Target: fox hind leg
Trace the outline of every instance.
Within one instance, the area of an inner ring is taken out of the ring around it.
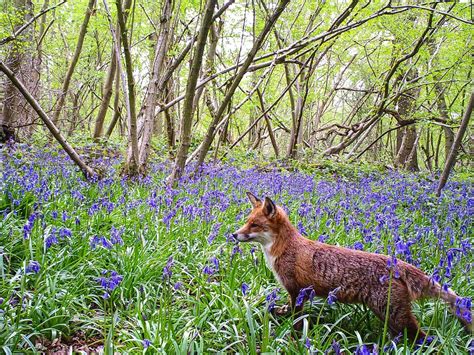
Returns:
[[[392,336],[397,336],[405,332],[410,340],[416,340],[423,339],[426,335],[420,328],[416,319],[412,312],[411,303],[407,289],[402,284],[394,283],[390,297],[390,304],[388,316],[388,327]],[[387,289],[381,290],[372,298],[369,306],[382,322],[385,322],[387,309],[388,291]]]

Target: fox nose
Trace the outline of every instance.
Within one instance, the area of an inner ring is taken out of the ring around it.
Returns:
[[[232,237],[235,241],[237,239],[237,235],[238,234],[234,233],[233,232]]]

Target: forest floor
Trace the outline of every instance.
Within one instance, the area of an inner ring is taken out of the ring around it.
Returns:
[[[305,327],[299,335],[292,331],[292,317],[275,318],[267,309],[285,303],[287,296],[265,264],[263,254],[257,245],[235,243],[230,236],[244,221],[251,208],[244,193],[250,191],[259,197],[268,196],[287,210],[294,225],[309,238],[352,248],[391,255],[420,267],[435,279],[466,297],[473,297],[473,180],[452,178],[438,200],[435,196],[436,181],[424,175],[394,172],[359,172],[348,168],[343,175],[336,172],[247,168],[221,163],[206,165],[198,175],[184,175],[176,189],[169,188],[164,181],[170,170],[167,161],[152,163],[148,177],[132,182],[119,178],[120,157],[97,157],[95,164],[102,166],[107,175],[99,181],[88,183],[63,153],[24,147],[1,152],[3,179],[0,183],[0,342],[5,353],[49,350],[59,352],[72,348],[81,351],[196,353],[217,351],[250,354],[269,352],[304,353],[376,353],[381,351],[458,354],[474,352],[474,343],[445,305],[436,300],[427,300],[414,304],[414,312],[425,332],[434,337],[430,344],[414,345],[403,337],[383,339],[383,324],[361,305],[330,304],[322,298],[305,305]]]

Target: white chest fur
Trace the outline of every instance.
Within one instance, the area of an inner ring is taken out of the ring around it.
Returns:
[[[264,253],[267,264],[270,269],[273,273],[278,282],[283,285],[283,284],[278,274],[275,269],[275,257],[271,255],[271,248],[273,244],[274,243],[265,243],[267,244],[262,244],[262,249]]]

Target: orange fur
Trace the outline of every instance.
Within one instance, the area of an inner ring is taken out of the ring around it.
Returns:
[[[387,267],[388,256],[345,248],[310,240],[302,236],[292,224],[283,209],[277,206],[268,198],[263,202],[248,192],[253,209],[245,225],[234,234],[235,238],[241,242],[256,241],[262,245],[269,266],[279,281],[289,293],[292,306],[297,313],[301,312],[302,307],[296,307],[295,302],[300,290],[311,286],[318,297],[327,297],[330,291],[338,289],[336,295],[339,302],[346,303],[364,303],[383,321],[386,315],[386,309],[389,297],[389,284],[388,279],[390,272]],[[453,291],[443,292],[439,284],[435,283],[424,273],[414,266],[402,261],[397,261],[398,278],[392,277],[391,284],[388,325],[391,332],[395,335],[405,331],[411,339],[421,338],[426,335],[420,329],[416,320],[411,311],[411,302],[422,297],[439,297],[448,302],[453,309],[457,296]],[[466,328],[473,327],[464,321]]]

